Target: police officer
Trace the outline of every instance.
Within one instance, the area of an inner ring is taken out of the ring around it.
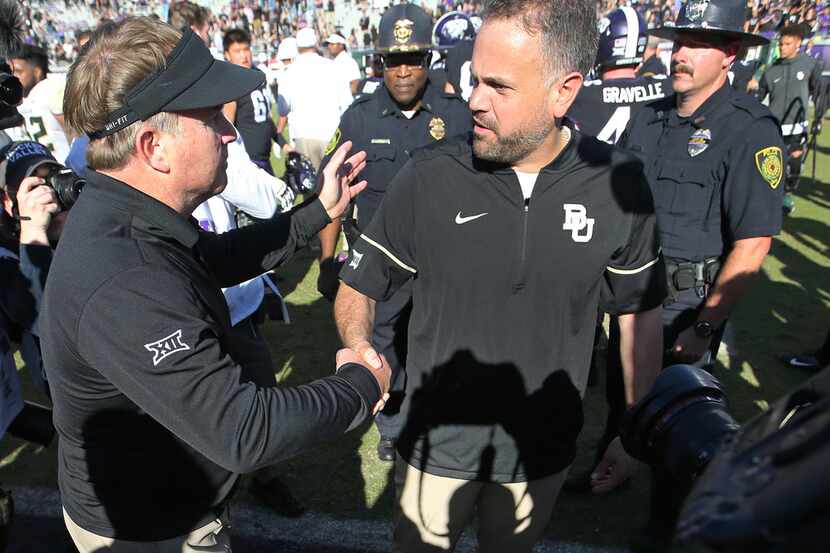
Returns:
[[[431,42],[431,19],[421,8],[413,4],[400,4],[390,8],[381,19],[379,30],[379,49],[383,59],[383,85],[372,94],[358,98],[343,115],[339,126],[326,151],[325,164],[340,143],[350,139],[356,148],[367,151],[367,166],[362,175],[370,184],[355,204],[354,217],[345,222],[350,245],[370,222],[382,199],[387,186],[415,149],[471,130],[471,115],[463,101],[454,94],[444,93],[442,86],[434,86],[428,76]],[[402,352],[405,345],[411,293],[408,285],[388,301],[378,304],[375,315],[374,346],[388,358],[398,381],[396,390],[403,390]],[[321,249],[321,268],[318,287],[325,296],[333,299],[337,288],[337,265],[334,255],[341,226],[336,220],[320,233]],[[401,417],[392,415],[396,407],[394,400],[377,422],[381,437],[377,452],[380,458],[389,461],[394,459],[393,441],[399,430]]]
[[[728,71],[741,47],[766,43],[766,38],[742,32],[746,6],[739,0],[688,0],[681,8],[675,25],[652,30],[655,35],[675,41],[671,60],[673,95],[654,103],[633,118],[620,143],[643,159],[654,199],[671,296],[665,303],[663,313],[665,350],[664,365],[680,362],[694,363],[717,352],[723,327],[733,308],[746,291],[753,275],[757,273],[782,223],[781,202],[784,157],[782,140],[775,120],[769,110],[754,99],[729,87]],[[631,545],[639,551],[666,551],[681,496],[668,497],[669,487],[657,476],[648,537]]]

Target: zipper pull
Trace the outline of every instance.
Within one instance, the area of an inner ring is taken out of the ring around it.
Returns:
[[[524,201],[524,211],[526,214],[529,210],[530,198],[525,198]]]

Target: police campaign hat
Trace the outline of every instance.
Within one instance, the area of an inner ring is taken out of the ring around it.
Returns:
[[[673,40],[679,31],[687,31],[738,40],[745,46],[754,46],[768,44],[768,39],[759,35],[743,32],[746,14],[746,2],[742,0],[685,0],[682,5],[675,22],[650,30],[649,34],[662,38]]]
[[[423,51],[432,49],[432,19],[424,10],[415,4],[407,3],[390,6],[382,16],[379,26],[378,48],[377,52],[383,54],[403,52]]]
[[[89,133],[90,139],[98,139],[115,133],[138,121],[143,121],[160,112],[173,112],[218,106],[245,96],[263,84],[264,78],[262,72],[214,59],[203,40],[187,28],[178,43],[166,58],[164,68],[147,76],[127,93],[122,107],[110,113],[103,128]]]

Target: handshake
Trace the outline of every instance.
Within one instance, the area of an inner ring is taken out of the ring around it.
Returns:
[[[343,348],[336,353],[336,365],[338,370],[343,366],[350,363],[354,363],[365,367],[374,377],[378,385],[381,397],[373,407],[372,412],[373,416],[378,414],[384,407],[386,402],[389,398],[389,390],[391,379],[391,370],[387,361],[384,356],[377,353],[368,343],[365,342],[360,344],[354,349]]]

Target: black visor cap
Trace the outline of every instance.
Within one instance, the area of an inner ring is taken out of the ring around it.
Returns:
[[[174,112],[218,106],[245,96],[264,84],[264,74],[260,71],[246,68],[215,59],[200,38],[191,31],[186,30],[178,44],[168,56],[164,69],[145,78],[126,95],[124,107],[111,113],[104,128],[89,134],[91,139],[95,139],[110,135],[140,120],[146,120],[159,112]]]

